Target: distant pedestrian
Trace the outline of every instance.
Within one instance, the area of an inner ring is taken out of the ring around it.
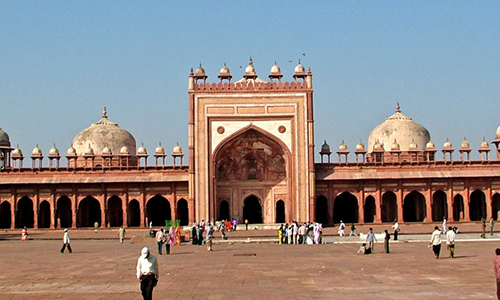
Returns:
[[[443,217],[443,221],[442,230],[443,234],[446,234],[447,230],[447,228],[446,217]]]
[[[66,248],[67,247],[69,253],[72,253],[72,249],[70,245],[70,239],[68,229],[64,229],[63,244],[63,246],[60,251],[62,254]]]
[[[152,255],[147,247],[144,247],[141,251],[141,256],[138,258],[136,270],[137,270],[137,277],[140,281],[141,292],[144,300],[152,300],[153,290],[157,284],[159,276],[159,272],[157,258],[153,255]]]
[[[376,241],[376,237],[373,231],[373,228],[369,228],[369,232],[367,234],[366,241],[368,244],[369,249],[370,247],[372,254],[374,251],[374,242]]]
[[[449,256],[450,258],[454,258],[455,244],[455,233],[450,225],[446,234],[446,240],[447,248],[449,252]]]
[[[494,261],[494,272],[496,280],[497,290],[497,299],[500,300],[500,248],[496,248],[495,252],[497,257],[496,258]]]
[[[196,222],[195,222],[192,227],[191,233],[192,245],[197,245],[198,241],[197,240],[197,227]]]
[[[282,244],[283,240],[283,224],[281,224],[281,225],[277,231],[279,244]]]
[[[435,226],[434,230],[431,236],[430,245],[431,246],[432,246],[433,251],[436,258],[437,259],[439,258],[441,247],[441,240],[440,235],[441,237],[441,232],[438,227],[439,226]]]
[[[119,229],[118,233],[119,237],[120,243],[123,244],[125,237],[125,230],[122,225]]]
[[[493,236],[494,228],[494,221],[493,217],[491,217],[489,222],[490,228],[490,235]]]
[[[180,226],[177,226],[175,232],[175,237],[176,245],[179,246],[181,245],[181,237],[182,237],[181,235]]]
[[[392,226],[393,230],[394,240],[398,240],[399,226],[399,225],[396,219],[395,219]]]
[[[482,238],[486,238],[486,219],[484,217],[481,219],[482,225],[482,233],[480,237]]]
[[[352,223],[350,228],[351,230],[350,235],[348,236],[353,236],[351,235],[357,236],[356,232],[356,228],[354,223]]]
[[[99,224],[100,223],[96,222],[94,224],[95,233],[97,233],[99,228]]]
[[[343,221],[341,219],[338,231],[339,235],[339,236],[343,237],[341,236],[345,236],[345,225]]]
[[[244,223],[245,221],[245,230],[248,230],[248,223],[249,223],[248,219],[245,219]]]
[[[212,244],[213,237],[214,231],[214,230],[213,226],[210,225],[208,229],[208,231],[206,237],[207,251],[213,251]]]
[[[198,245],[202,245],[203,243],[204,238],[203,237],[203,231],[202,226],[198,226],[198,234],[197,238],[198,242]]]
[[[389,253],[389,245],[390,235],[387,229],[383,232],[385,233],[384,240],[384,248],[386,253]]]
[[[164,230],[162,227],[161,229],[157,231],[156,236],[155,236],[157,244],[158,252],[159,255],[162,255],[162,251],[163,245],[165,241],[165,235]]]
[[[26,226],[22,229],[21,234],[21,240],[24,241],[28,240],[28,232]]]

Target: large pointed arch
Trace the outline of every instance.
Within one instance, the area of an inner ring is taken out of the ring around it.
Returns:
[[[3,201],[0,205],[0,228],[5,229],[11,228],[11,206],[10,202],[6,201]]]
[[[57,201],[57,214],[56,212],[58,225],[61,228],[65,228],[72,227],[72,203],[70,199],[66,196],[61,196]]]
[[[34,226],[34,207],[33,202],[29,197],[25,196],[20,199],[17,204],[16,219],[16,228],[24,228],[22,227],[33,228]]]
[[[77,223],[78,227],[91,227],[95,226],[96,221],[101,226],[101,206],[98,200],[91,196],[87,196],[79,202],[78,209],[78,221]]]
[[[169,200],[162,196],[158,194],[148,200],[146,204],[146,210],[148,218],[149,223],[155,226],[165,226],[167,220],[171,220],[171,206]]]
[[[338,195],[334,200],[333,211],[334,219],[334,223],[339,223],[342,221],[345,223],[358,223],[358,211],[359,213],[358,204],[358,200],[356,196],[346,191]]]
[[[108,199],[107,210],[107,221],[110,227],[118,227],[123,225],[123,215],[122,200],[119,196],[114,195]]]

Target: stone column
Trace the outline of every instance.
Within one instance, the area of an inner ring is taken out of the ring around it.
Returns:
[[[492,211],[492,193],[491,184],[491,180],[488,180],[488,185],[486,189],[485,197],[486,205],[486,217],[485,215],[486,220],[493,216]]]
[[[403,212],[404,204],[404,195],[403,190],[401,182],[400,184],[398,193],[394,193],[396,194],[397,208],[397,219],[398,223],[404,223],[404,216]]]
[[[11,204],[11,229],[14,229],[15,227],[16,216],[17,208],[16,198],[14,193],[12,193],[10,202]]]
[[[426,192],[427,196],[425,201],[426,207],[426,217],[424,218],[424,222],[427,223],[431,223],[432,221],[432,204],[433,200],[432,195],[432,189],[431,185],[432,185],[429,181],[427,185],[427,190]]]
[[[145,206],[146,202],[146,195],[144,189],[141,189],[140,195],[138,201],[139,199],[140,209],[140,219],[141,227],[143,228],[147,228],[149,224],[146,224],[147,220],[146,215],[146,210]]]
[[[51,218],[50,227],[51,229],[55,229],[57,226],[57,216],[56,197],[55,190],[51,190]]]
[[[327,223],[332,224],[334,223],[333,212],[333,199],[332,186],[331,182],[328,182],[327,193],[326,192],[327,200]],[[299,221],[301,220],[296,220]]]
[[[374,218],[374,223],[382,223],[382,217],[381,219],[382,211],[382,199],[381,186],[379,182],[377,184],[377,189],[375,194],[376,214]]]
[[[365,200],[364,193],[363,189],[361,189],[358,194],[358,223],[364,224],[365,220],[364,219],[364,208]]]
[[[124,228],[128,228],[128,214],[129,198],[129,194],[127,190],[126,192],[123,196],[122,207],[122,225]]]
[[[77,228],[78,218],[78,197],[76,192],[74,192],[72,202],[73,209],[72,210],[72,215],[73,213],[72,220],[72,229],[76,229]]]
[[[454,213],[453,210],[453,200],[454,202],[453,195],[453,186],[452,182],[450,182],[446,193],[447,197],[447,206],[448,208],[447,221],[455,221],[453,218]]]
[[[470,222],[470,215],[469,211],[470,200],[469,183],[467,182],[465,182],[464,197],[463,202],[464,200],[464,217],[463,221],[468,222]]]

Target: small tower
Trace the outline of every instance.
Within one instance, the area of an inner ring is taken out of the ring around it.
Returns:
[[[230,72],[230,69],[226,66],[225,62],[223,66],[220,70],[220,74],[219,72],[218,78],[219,78],[221,83],[225,82],[224,81],[225,79],[229,83],[231,82],[232,76]]]
[[[12,167],[16,168],[16,165],[18,169],[19,169],[23,167],[23,163],[24,157],[22,151],[19,147],[19,145],[17,145],[17,146],[12,153],[12,158],[13,164],[12,162]]]
[[[196,84],[198,84],[199,79],[200,80],[203,80],[203,83],[206,84],[206,81],[208,77],[205,72],[204,68],[202,67],[201,62],[198,68],[197,68],[195,73],[193,77]]]
[[[410,162],[417,162],[418,160],[418,155],[420,152],[420,151],[417,144],[415,142],[413,138],[412,141],[409,146],[408,152],[410,155]]]
[[[72,144],[67,150],[66,154],[67,164],[67,168],[74,167],[78,166],[77,165],[77,153],[75,148],[74,148]]]
[[[129,150],[127,146],[125,145],[120,148],[119,158],[120,156],[120,169],[123,165],[124,166],[127,168],[129,167],[130,163],[130,159],[131,155]]]
[[[331,163],[330,159],[331,155],[330,147],[327,143],[325,139],[324,141],[324,144],[322,145],[321,150],[319,153],[321,158],[321,162],[322,164],[324,163],[323,159],[326,154],[328,161],[329,165]]]
[[[166,155],[164,147],[163,147],[160,142],[159,145],[156,147],[154,156],[155,158],[155,166],[158,167],[158,161],[160,158],[161,162],[161,166],[165,167],[165,161]]]
[[[141,164],[141,159],[144,159],[144,163],[143,166],[145,167],[147,166],[147,162],[148,154],[146,147],[141,142],[141,146],[138,148],[137,155],[139,159],[139,163],[138,166],[142,165]]]
[[[400,146],[396,139],[394,139],[394,141],[392,145],[391,144],[391,149],[390,151],[391,155],[396,157],[396,162],[401,162],[401,153]]]
[[[172,153],[173,160],[173,164],[174,168],[176,167],[177,163],[177,158],[180,158],[180,166],[184,165],[183,164],[183,157],[184,155],[182,149],[177,142],[176,146],[174,146]]]
[[[275,64],[272,66],[269,77],[270,81],[273,82],[276,78],[280,83],[283,76],[279,67],[275,61]]]
[[[251,57],[250,56],[249,65],[246,67],[245,72],[245,73],[243,77],[247,80],[254,80],[258,77],[256,73],[255,67],[253,65],[253,61]]]
[[[461,146],[459,150],[462,162],[470,161],[470,151],[471,153],[470,143],[466,140],[465,136],[464,139],[461,144]]]
[[[42,151],[37,144],[35,148],[32,151],[31,160],[32,158],[32,169],[35,169],[36,167],[36,163],[38,160],[38,168],[39,170],[42,166],[43,156]]]
[[[59,168],[60,164],[60,157],[61,159],[60,153],[58,149],[55,144],[54,144],[52,148],[49,151],[49,156],[48,154],[49,162],[49,167],[52,168],[54,167],[54,161],[55,163],[55,167],[58,168]]]
[[[107,167],[111,167],[112,165],[113,154],[111,149],[106,143],[106,145],[102,150],[102,155],[101,153],[102,161],[102,166],[104,167],[109,166]]]
[[[305,71],[305,69],[301,63],[299,58],[299,62],[297,66],[295,67],[294,72],[293,78],[294,78],[296,82],[301,78],[303,83],[307,75]]]
[[[478,151],[480,155],[480,159],[482,162],[490,160],[489,155],[491,149],[488,143],[484,137],[483,136],[483,140],[480,144],[480,147]]]
[[[435,162],[435,155],[437,151],[437,150],[434,143],[430,140],[426,145],[425,152],[426,160],[429,162]]]
[[[448,138],[447,141],[443,144],[443,148],[442,150],[443,154],[443,158],[446,163],[448,161],[447,158],[449,153],[449,161],[451,162],[453,162],[453,154],[454,150],[451,142],[450,142]]]
[[[90,168],[93,169],[95,160],[95,154],[93,149],[89,143],[87,147],[84,151],[83,158],[84,156],[84,166],[87,167],[89,166],[87,163],[87,162],[89,159],[91,163],[90,163]]]
[[[495,145],[496,149],[496,159],[499,160],[500,160],[500,126],[499,126],[496,131],[496,135],[494,140],[491,142]]]
[[[348,161],[348,157],[349,151],[347,145],[347,143],[346,145],[343,139],[340,145],[339,145],[337,153],[340,165],[341,163],[342,165],[342,157],[345,157],[345,162],[347,165]]]
[[[357,143],[355,152],[356,158],[356,163],[359,163],[359,157],[361,154],[361,163],[365,163],[366,161],[366,152],[367,152],[364,145],[361,140],[360,140],[358,144]]]
[[[383,144],[380,143],[378,139],[377,138],[373,147],[371,155],[372,155],[372,162],[379,163],[383,163],[384,161],[384,149]]]

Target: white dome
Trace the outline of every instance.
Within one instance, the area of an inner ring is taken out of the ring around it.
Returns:
[[[360,140],[358,144],[356,146],[356,150],[361,151],[365,151],[365,147],[361,140]]]
[[[256,73],[255,69],[253,65],[253,61],[251,57],[249,63],[249,64],[246,68],[245,70],[245,74],[254,74]]]
[[[165,154],[165,150],[164,148],[161,144],[160,142],[159,144],[156,148],[155,150],[155,154]]]
[[[297,73],[303,73],[305,72],[305,68],[303,66],[300,62],[300,59],[299,62],[297,66],[296,66],[294,70],[296,74]]]
[[[23,156],[23,152],[22,151],[19,147],[19,144],[13,151],[13,155],[16,156]]]
[[[400,146],[398,142],[397,144],[397,140],[395,139],[391,147],[391,150],[400,150]]]
[[[102,150],[103,155],[104,153],[108,154],[112,154],[112,150],[111,149],[107,144]]]
[[[195,74],[204,74],[205,72],[204,68],[202,67],[201,62],[198,68],[197,67]]]
[[[372,150],[376,140],[384,146],[385,151],[389,151],[393,141],[396,139],[400,145],[401,151],[408,151],[412,143],[416,144],[419,150],[423,150],[422,146],[427,144],[430,140],[430,135],[426,128],[414,121],[409,117],[401,113],[398,106],[396,112],[382,123],[373,129],[369,136],[368,145],[369,152]]]
[[[83,153],[86,155],[95,155],[94,150],[91,146],[90,143],[85,149]]]
[[[443,148],[452,148],[452,144],[449,140],[448,138],[447,141],[443,144]]]
[[[0,127],[0,146],[4,146],[9,147],[11,146],[10,139],[9,135],[2,129]]]
[[[147,150],[145,146],[141,143],[141,145],[138,149],[138,153],[143,155],[147,155]]]
[[[120,150],[120,154],[130,154],[129,152],[129,148],[125,145],[121,147]]]
[[[179,146],[178,142],[175,147],[174,145],[173,152],[173,154],[182,154],[182,150],[181,146]]]
[[[470,145],[468,141],[464,138],[464,139],[461,144],[461,148],[470,148]]]
[[[36,146],[32,151],[32,155],[42,155],[42,151],[37,144]]]
[[[60,153],[58,149],[55,144],[54,145],[49,151],[49,155],[53,155],[57,156],[61,154]]]
[[[279,66],[276,64],[276,61],[275,63],[272,67],[271,70],[271,74],[276,73],[281,73]]]
[[[431,149],[435,148],[435,144],[430,140],[426,145],[426,149]]]
[[[73,147],[75,148],[78,155],[82,155],[89,146],[94,149],[96,155],[101,155],[103,149],[107,146],[110,148],[112,153],[120,153],[120,148],[124,145],[131,149],[135,152],[130,154],[135,157],[136,142],[134,137],[127,131],[108,119],[106,109],[104,109],[102,119],[98,122],[93,124],[79,133],[73,140]]]
[[[221,69],[220,68],[220,73],[230,73],[230,70],[226,65],[225,63]]]

